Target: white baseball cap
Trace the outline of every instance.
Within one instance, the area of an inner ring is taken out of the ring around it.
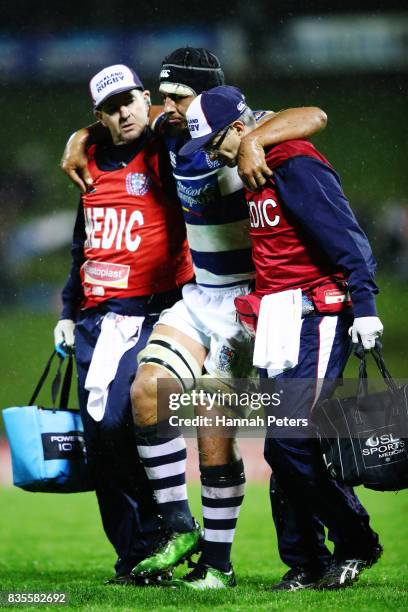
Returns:
[[[106,100],[113,95],[134,89],[144,90],[143,84],[137,74],[130,68],[122,64],[117,64],[105,68],[98,72],[91,80],[89,86],[95,110]]]

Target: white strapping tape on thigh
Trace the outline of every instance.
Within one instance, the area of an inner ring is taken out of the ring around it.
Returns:
[[[202,369],[193,355],[180,343],[166,335],[153,332],[146,346],[138,355],[138,360],[139,366],[147,364],[151,364],[164,369],[174,378],[178,379],[184,390],[192,389],[195,385],[196,381],[202,374]],[[186,379],[192,382],[186,383]]]

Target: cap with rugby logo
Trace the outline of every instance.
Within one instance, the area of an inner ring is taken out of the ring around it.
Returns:
[[[248,107],[246,106],[245,98],[238,88],[231,86],[219,86],[203,93],[195,98],[190,105],[186,113],[191,140],[180,149],[179,153],[183,155],[189,155],[201,148],[206,144],[221,130],[240,117]]]
[[[112,96],[119,93],[129,91],[133,89],[144,89],[143,85],[137,74],[130,68],[121,64],[105,67],[93,77],[90,82],[90,90],[94,106],[96,108],[100,107],[102,103]]]

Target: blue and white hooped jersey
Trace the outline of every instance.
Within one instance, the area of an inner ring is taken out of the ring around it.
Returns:
[[[243,185],[236,168],[227,167],[217,161],[212,161],[204,151],[198,151],[192,156],[185,157],[177,154],[188,138],[183,135],[172,138],[159,129],[165,115],[160,115],[156,121],[155,130],[160,131],[165,140],[168,149],[179,198],[182,206],[197,284],[209,287],[222,287],[233,286],[251,280],[255,275],[250,243],[248,209],[243,190]],[[263,117],[265,113],[256,113],[256,119]]]

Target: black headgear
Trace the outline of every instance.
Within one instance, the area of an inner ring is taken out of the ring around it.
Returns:
[[[172,93],[184,95],[197,95],[216,86],[223,85],[225,81],[223,72],[218,58],[205,48],[198,48],[184,47],[176,50],[166,57],[163,61],[159,78],[160,84],[160,91],[167,93]]]

